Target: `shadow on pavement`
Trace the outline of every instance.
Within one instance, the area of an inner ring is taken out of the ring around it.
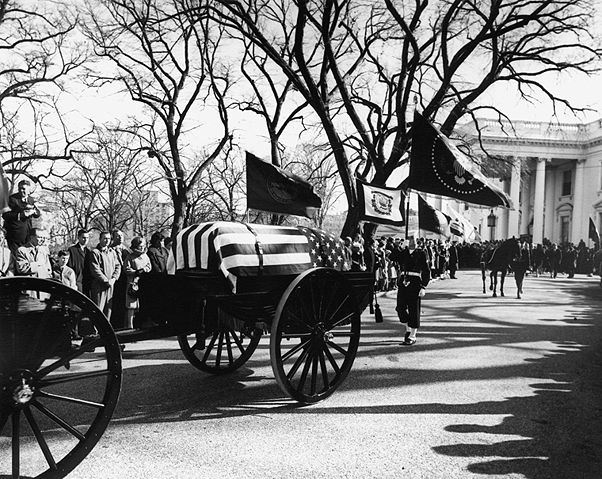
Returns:
[[[254,375],[253,363],[226,377],[213,377],[176,365],[147,366],[128,369],[128,376],[138,376],[137,380],[125,386],[114,421],[120,423],[185,421],[249,415],[288,413],[301,414],[426,414],[490,416],[505,416],[497,425],[481,425],[477,419],[468,423],[450,424],[444,429],[460,439],[459,443],[436,446],[432,449],[441,455],[474,458],[468,469],[471,473],[497,476],[515,474],[534,479],[570,477],[599,478],[602,465],[602,373],[601,296],[598,287],[568,284],[561,287],[574,298],[563,318],[552,321],[536,318],[540,323],[520,324],[491,319],[489,326],[483,326],[484,319],[464,310],[457,324],[425,328],[424,337],[445,337],[443,344],[431,341],[419,346],[424,351],[467,346],[464,337],[471,337],[470,347],[544,341],[552,341],[557,350],[543,357],[505,366],[429,371],[405,367],[405,353],[415,349],[400,347],[397,340],[372,340],[384,332],[399,336],[399,326],[390,320],[371,325],[364,336],[357,360],[368,359],[375,354],[389,355],[399,362],[399,369],[359,369],[351,372],[352,379],[341,387],[361,390],[421,384],[438,381],[473,381],[520,377],[533,379],[533,395],[465,404],[426,403],[343,407],[328,407],[328,403],[303,408],[283,396],[272,377]],[[558,321],[577,325],[578,329],[570,329],[569,340],[559,340]],[[467,441],[461,441],[461,435],[466,435]],[[470,326],[477,319],[480,325]]]

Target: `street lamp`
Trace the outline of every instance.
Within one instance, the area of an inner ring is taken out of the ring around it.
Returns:
[[[496,222],[497,218],[492,209],[490,213],[487,217],[487,225],[490,229],[490,240],[494,240],[494,231],[496,226]]]

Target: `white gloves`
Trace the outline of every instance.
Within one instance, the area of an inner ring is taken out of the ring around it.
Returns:
[[[421,288],[419,292],[419,297],[422,298],[425,296],[426,292],[425,288]]]

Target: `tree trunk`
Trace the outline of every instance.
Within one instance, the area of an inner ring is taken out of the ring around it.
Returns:
[[[186,196],[179,195],[175,198],[173,198],[174,210],[174,215],[171,232],[171,237],[175,238],[178,233],[183,229],[185,221],[187,205],[187,200]]]
[[[362,206],[358,204],[354,206],[350,207],[347,213],[346,219],[342,229],[341,236],[343,238],[348,236],[353,238],[353,237],[360,229],[360,220],[362,212]]]

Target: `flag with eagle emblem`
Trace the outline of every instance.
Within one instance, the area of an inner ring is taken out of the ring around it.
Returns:
[[[491,183],[478,169],[476,165],[451,143],[447,137],[431,124],[419,113],[415,112],[412,128],[412,145],[410,159],[410,169],[408,187],[418,191],[451,197],[466,202],[493,207],[499,206],[512,209],[513,205],[508,195],[499,188]]]
[[[264,161],[247,151],[246,158],[247,182],[247,204],[248,208],[274,213],[296,215],[311,218],[317,209],[322,205],[320,197],[314,193],[312,185],[303,179],[270,163]]]

